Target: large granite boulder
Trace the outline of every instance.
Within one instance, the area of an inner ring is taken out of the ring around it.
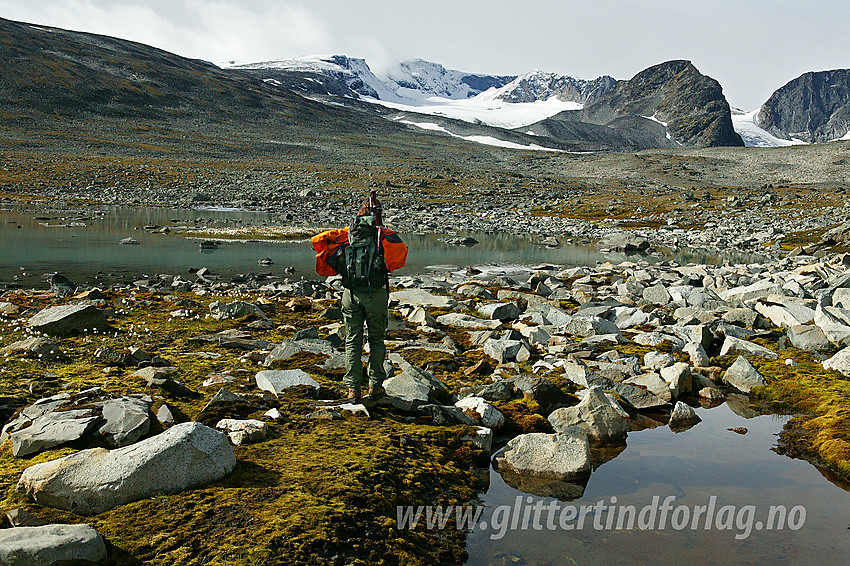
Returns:
[[[107,552],[103,538],[91,527],[84,524],[65,525],[61,524],[38,526],[23,526],[0,530],[0,564],[7,566],[56,566],[68,564],[97,563],[107,559]]]
[[[235,454],[225,435],[197,422],[176,424],[162,433],[133,445],[113,450],[99,448],[89,449],[55,460],[31,466],[24,471],[18,483],[18,490],[25,492],[41,505],[67,510],[82,515],[95,515],[121,505],[159,494],[174,493],[216,481],[233,471],[236,464]]]
[[[589,477],[591,469],[591,457],[590,448],[586,433],[577,427],[566,428],[559,434],[532,433],[520,435],[512,439],[494,460],[494,465],[500,473],[506,471],[521,475],[525,475],[562,480],[570,480]]]
[[[578,427],[585,431],[591,440],[604,444],[618,444],[624,442],[629,428],[628,422],[612,404],[600,387],[591,387],[581,402],[576,406],[557,409],[550,414],[548,419],[555,431],[560,433],[573,427]]]
[[[64,305],[44,309],[33,316],[28,322],[28,326],[34,330],[53,335],[67,335],[80,332],[99,330],[105,330],[109,327],[106,313],[92,305]]]

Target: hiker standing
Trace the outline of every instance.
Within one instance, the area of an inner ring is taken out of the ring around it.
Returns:
[[[316,253],[316,272],[324,276],[341,274],[343,287],[342,309],[346,333],[345,348],[345,374],[342,380],[348,389],[348,400],[360,402],[364,379],[362,357],[364,322],[368,330],[369,354],[367,371],[369,398],[376,399],[386,394],[382,385],[386,375],[383,364],[386,355],[385,338],[388,320],[389,273],[405,265],[408,250],[398,234],[382,225],[382,208],[375,191],[371,191],[370,195],[365,199],[351,225],[343,229],[327,231],[311,238]]]

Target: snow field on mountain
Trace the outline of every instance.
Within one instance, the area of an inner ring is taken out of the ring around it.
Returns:
[[[733,112],[732,116],[733,128],[742,138],[747,147],[775,147],[805,144],[805,142],[798,140],[787,140],[776,137],[769,132],[761,128],[757,123],[757,115],[760,109],[756,109],[748,113],[742,114],[737,114]]]
[[[542,147],[535,144],[528,145],[524,145],[495,138],[481,135],[465,136],[458,135],[451,132],[439,124],[427,122],[421,123],[408,120],[396,120],[400,123],[411,125],[426,130],[444,133],[450,136],[472,142],[482,144],[513,149],[532,150],[540,151],[561,152],[560,150]]]
[[[405,102],[394,102],[364,98],[367,101],[398,110],[446,117],[473,123],[480,123],[499,128],[512,129],[530,125],[566,110],[580,110],[583,105],[573,102],[566,102],[553,98],[545,101],[517,104],[494,100],[488,100],[477,97],[465,99],[447,99],[433,96],[424,97],[409,89],[400,89],[399,93]]]

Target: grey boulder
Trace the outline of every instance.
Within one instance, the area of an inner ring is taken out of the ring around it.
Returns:
[[[265,370],[258,372],[255,378],[256,383],[259,389],[270,392],[277,397],[289,388],[306,388],[317,390],[320,388],[320,384],[301,369],[295,370]]]
[[[53,524],[51,525],[17,527],[6,529],[0,529],[0,564],[8,566],[43,566],[85,563],[97,563],[107,559],[107,552],[103,538],[91,527],[84,524],[67,525]]]
[[[850,378],[850,346],[840,351],[830,358],[822,362],[823,367],[826,369],[832,369],[837,371]]]
[[[591,459],[590,448],[586,433],[580,429],[574,427],[557,434],[533,433],[520,435],[512,439],[494,460],[495,467],[500,472],[508,471],[520,475],[525,475],[562,480],[569,480],[589,477],[591,469]]]
[[[672,412],[669,423],[670,428],[676,430],[682,430],[690,427],[702,421],[701,419],[690,406],[678,400]]]
[[[89,449],[55,460],[31,466],[24,471],[16,487],[30,495],[38,504],[66,510],[83,515],[95,515],[121,505],[159,494],[174,493],[216,481],[233,471],[237,462],[233,450],[225,435],[197,422],[190,422],[176,425],[160,434],[130,446],[111,450],[100,448]]]
[[[728,368],[723,377],[723,381],[740,391],[744,393],[750,393],[753,387],[767,383],[762,375],[744,356],[739,356],[733,364]]]
[[[720,351],[720,356],[727,355],[740,354],[756,356],[771,359],[777,359],[778,355],[769,349],[751,342],[730,336],[726,336]]]
[[[823,330],[817,326],[811,325],[793,325],[788,329],[787,334],[789,340],[794,347],[802,350],[813,351],[821,351],[829,349],[831,346],[830,342]]]
[[[611,403],[600,387],[591,387],[584,398],[578,405],[557,409],[549,415],[548,420],[556,432],[561,432],[577,426],[586,432],[590,439],[603,444],[618,444],[624,442],[629,428],[628,422]]]
[[[488,319],[497,320],[516,320],[521,314],[519,307],[514,302],[504,302],[502,303],[494,303],[486,304],[478,308],[478,311],[480,315]]]
[[[132,444],[148,433],[150,426],[149,406],[144,400],[129,397],[124,397],[103,402],[103,417],[105,421],[99,429],[100,433],[105,436],[114,444],[119,447]]]
[[[108,328],[108,320],[105,312],[92,305],[62,305],[64,306],[49,307],[39,312],[29,320],[28,325],[32,329],[52,335],[67,335],[75,332],[99,330],[104,330]]]

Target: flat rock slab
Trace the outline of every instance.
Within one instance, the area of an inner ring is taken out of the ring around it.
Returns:
[[[418,306],[440,308],[452,308],[457,305],[457,300],[447,296],[435,295],[421,289],[412,288],[393,292],[389,295],[391,300],[396,300],[403,304],[408,304],[414,306]]]
[[[317,390],[321,387],[319,383],[302,370],[297,369],[295,370],[266,370],[258,372],[255,379],[258,387],[262,390],[267,391],[278,396],[286,390],[295,387],[308,387]]]
[[[268,317],[258,305],[242,301],[236,301],[231,303],[213,302],[209,306],[212,317],[221,320],[230,320],[240,318],[247,316],[256,316],[263,320],[268,320]]]
[[[478,318],[470,315],[459,313],[450,313],[444,315],[438,316],[436,320],[439,324],[450,326],[469,328],[487,328],[494,329],[500,327],[502,323],[498,320],[490,320]]]
[[[779,355],[767,348],[751,342],[730,336],[726,336],[720,351],[720,355],[729,355],[738,354],[762,357],[769,359],[777,359]]]
[[[61,306],[50,307],[39,312],[29,320],[28,327],[52,335],[66,335],[78,332],[98,330],[105,330],[109,327],[106,313],[92,305],[65,305]]]
[[[37,417],[30,425],[11,433],[12,453],[14,457],[25,457],[70,442],[76,441],[92,429],[101,418],[97,416],[92,416],[92,410],[71,410],[69,411],[53,412]]]
[[[176,493],[216,481],[233,471],[237,462],[233,449],[225,435],[197,422],[177,424],[160,434],[130,446],[113,450],[99,448],[89,449],[55,460],[29,467],[23,473],[16,488],[30,495],[38,504],[66,510],[83,515],[95,515],[121,505],[159,494]]]
[[[18,527],[7,529],[0,529],[0,564],[8,566],[45,566],[58,564],[97,563],[107,559],[107,552],[103,539],[93,528],[85,524],[69,525],[53,525]]]
[[[56,359],[62,356],[61,350],[55,343],[48,339],[43,337],[32,337],[19,341],[15,342],[1,349],[0,350],[0,355],[19,354],[27,356],[35,356],[47,359]]]

